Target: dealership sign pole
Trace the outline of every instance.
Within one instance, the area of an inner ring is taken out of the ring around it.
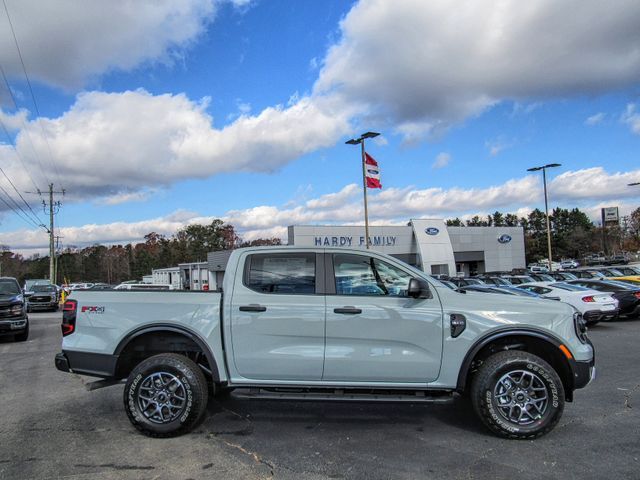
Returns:
[[[354,145],[361,144],[361,156],[363,180],[364,200],[365,233],[365,245],[368,250],[370,247],[370,243],[368,219],[367,187],[368,187],[370,176],[367,171],[367,165],[369,163],[369,157],[375,166],[375,174],[378,185],[371,188],[380,188],[377,167],[377,163],[370,157],[368,155],[365,150],[365,138],[373,138],[381,134],[375,132],[366,132],[356,139],[352,139],[346,142],[346,144]]]

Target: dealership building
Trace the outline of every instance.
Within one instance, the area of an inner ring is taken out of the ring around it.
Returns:
[[[448,227],[442,219],[413,219],[405,226],[369,226],[370,245],[372,249],[391,255],[430,274],[455,275],[458,271],[467,274],[500,271],[508,271],[525,268],[524,233],[522,227]],[[365,248],[364,226],[288,226],[288,244],[303,247],[329,247],[333,246]]]

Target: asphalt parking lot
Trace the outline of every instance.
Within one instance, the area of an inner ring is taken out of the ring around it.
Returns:
[[[209,478],[232,479],[276,478],[281,479],[545,479],[640,479],[640,320],[597,325],[590,333],[596,347],[598,379],[586,389],[576,392],[575,403],[568,404],[559,426],[547,436],[534,441],[504,441],[487,433],[463,399],[449,405],[366,404],[262,401],[230,398],[222,402],[210,401],[208,418],[195,432],[179,438],[158,440],[142,436],[130,425],[122,408],[122,385],[89,392],[83,387],[88,378],[56,371],[52,359],[60,348],[60,313],[31,313],[31,337],[25,344],[0,340],[0,400],[2,420],[0,424],[0,479],[46,478],[109,479],[190,479]]]

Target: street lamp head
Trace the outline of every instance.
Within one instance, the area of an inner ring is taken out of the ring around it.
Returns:
[[[347,141],[344,143],[352,145],[356,145],[361,143],[361,140],[359,139],[352,139]]]
[[[380,135],[380,133],[370,131],[363,134],[362,134],[361,138],[364,139],[368,138],[372,138],[376,137]]]
[[[640,182],[632,182],[634,183],[629,183],[628,186],[635,186],[640,185]]]
[[[558,163],[550,163],[552,164],[548,164],[541,166],[529,168],[526,170],[530,172],[542,170],[549,168],[558,167],[562,165]]]

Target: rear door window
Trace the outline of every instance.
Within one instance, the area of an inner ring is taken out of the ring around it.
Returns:
[[[252,254],[247,260],[248,267],[245,271],[245,286],[259,293],[282,294],[314,294],[316,290],[316,253],[274,253],[272,254]]]

